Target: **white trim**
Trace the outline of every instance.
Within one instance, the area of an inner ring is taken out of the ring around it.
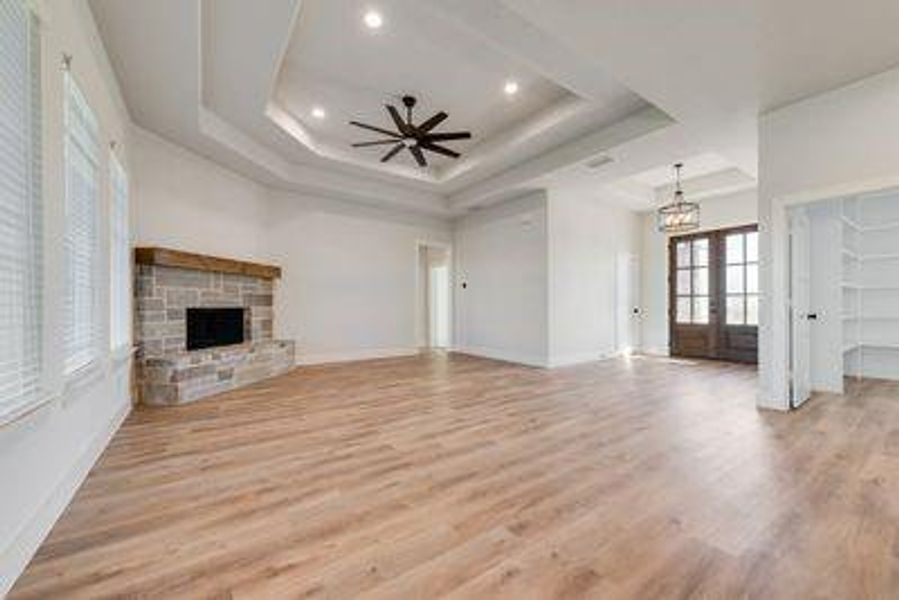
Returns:
[[[67,396],[77,393],[85,387],[96,383],[105,376],[107,370],[104,365],[103,361],[95,359],[73,371],[64,375],[63,393]]]
[[[801,192],[778,195],[773,193],[769,202],[763,201],[764,195],[760,195],[760,252],[760,266],[764,264],[764,274],[760,271],[760,282],[770,288],[760,290],[766,306],[760,318],[759,339],[759,364],[760,382],[757,399],[757,407],[782,411],[790,411],[789,386],[790,382],[787,335],[789,324],[787,289],[787,278],[789,274],[788,227],[788,209],[794,206],[851,196],[872,194],[899,187],[899,176],[892,176],[856,181]]]
[[[417,355],[420,349],[413,347],[400,347],[398,348],[381,348],[359,349],[313,353],[298,352],[294,363],[299,366],[359,361],[410,356]]]
[[[548,368],[549,365],[546,357],[529,355],[500,349],[472,346],[465,346],[463,347],[453,348],[453,352],[508,362],[543,368]]]
[[[635,349],[634,354],[640,354],[650,356],[666,357],[670,357],[670,349],[667,347],[649,347],[644,349]]]
[[[37,509],[32,517],[9,544],[5,546],[0,568],[0,597],[5,597],[28,564],[54,525],[68,505],[98,459],[131,410],[131,403],[126,401],[113,417],[105,429],[94,438],[72,468],[61,480],[46,499]]]
[[[585,352],[554,357],[550,357],[547,361],[547,367],[552,368],[570,366],[606,360],[620,356],[624,354],[623,352],[609,352],[605,353],[595,352]]]

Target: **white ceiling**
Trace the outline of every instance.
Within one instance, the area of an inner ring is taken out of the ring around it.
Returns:
[[[537,186],[562,185],[590,190],[627,179],[637,189],[653,187],[632,177],[659,182],[677,159],[693,157],[695,169],[712,154],[749,179],[757,172],[757,116],[759,112],[888,68],[899,58],[899,37],[892,31],[899,14],[896,1],[868,0],[863,5],[827,0],[678,0],[384,0],[377,3],[386,24],[375,33],[363,29],[360,15],[370,6],[353,0],[155,0],[151,2],[88,0],[135,123],[274,187],[352,201],[448,215]],[[407,163],[380,165],[377,152],[363,153],[346,146],[357,134],[344,125],[349,118],[387,122],[378,104],[409,90],[421,96],[423,119],[438,109],[451,113],[444,129],[472,129],[476,139],[453,147],[466,150],[462,160],[441,162],[436,170],[424,172]],[[500,90],[507,76],[521,81],[521,94],[510,103]],[[330,115],[322,123],[309,121],[310,104],[322,103]],[[598,169],[587,169],[583,163],[602,154],[612,161]]]
[[[731,168],[734,166],[732,162],[714,153],[706,153],[697,156],[689,157],[679,160],[683,165],[681,176],[684,181],[701,176]],[[665,165],[636,174],[631,179],[636,182],[654,188],[669,185],[674,180],[675,174],[673,165]]]
[[[448,20],[435,18],[415,0],[382,0],[377,6],[387,23],[376,31],[363,26],[363,16],[371,4],[365,0],[308,0],[302,4],[299,19],[285,56],[274,99],[323,142],[346,148],[353,142],[385,138],[348,125],[351,119],[390,129],[394,127],[383,105],[392,104],[405,114],[400,98],[407,93],[419,99],[413,115],[419,122],[442,110],[450,115],[435,131],[471,131],[474,139],[444,143],[448,147],[464,153],[556,104],[575,98],[564,88],[537,74],[533,69]],[[390,146],[353,150],[375,163]],[[428,153],[429,163],[441,168],[454,159]],[[517,81],[520,93],[508,97],[502,89],[506,81]],[[393,159],[414,168],[415,162],[405,151]],[[325,119],[315,119],[311,113],[317,105],[328,113]],[[622,100],[634,97],[628,90],[620,88]],[[340,39],[339,51],[335,51],[335,39]]]
[[[899,3],[895,0],[866,0],[859,2],[840,0],[765,0],[762,6],[760,40],[761,57],[760,108],[765,111],[841,86],[899,65]]]

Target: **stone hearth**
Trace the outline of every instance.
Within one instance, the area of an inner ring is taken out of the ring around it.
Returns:
[[[278,268],[161,249],[138,249],[135,288],[135,338],[137,345],[137,378],[141,401],[153,405],[185,403],[283,373],[294,367],[294,342],[273,340],[273,315],[274,278],[280,274]],[[244,344],[186,351],[186,310],[191,307],[244,308]]]
[[[294,343],[290,341],[278,341],[270,340],[219,348],[198,350],[146,358],[141,361],[142,375],[141,396],[144,403],[154,405],[182,404],[287,372],[294,366]]]

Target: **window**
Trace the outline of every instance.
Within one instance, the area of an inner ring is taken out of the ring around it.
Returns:
[[[754,326],[758,325],[758,291],[758,232],[753,232],[728,234],[725,239],[726,270],[725,279],[726,325],[745,325]]]
[[[129,217],[128,194],[128,181],[126,172],[114,153],[110,157],[111,225],[111,258],[110,297],[111,319],[110,340],[112,350],[122,350],[130,344],[130,306],[131,290]]]
[[[0,0],[0,72],[3,84],[0,88],[0,419],[11,417],[38,401],[40,387],[42,318],[42,251],[40,68],[40,43],[37,19],[27,8],[24,0]]]
[[[709,238],[697,238],[677,242],[676,251],[676,322],[682,324],[707,324],[709,320],[710,294],[709,263]]]
[[[99,216],[99,162],[98,125],[93,113],[72,76],[67,72],[65,76],[65,95],[66,99],[65,118],[65,244],[66,266],[65,327],[65,372],[70,374],[89,365],[96,359],[100,320],[98,316]]]

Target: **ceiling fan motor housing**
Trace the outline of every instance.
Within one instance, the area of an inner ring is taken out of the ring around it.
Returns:
[[[353,147],[362,147],[382,145],[394,146],[381,158],[381,162],[387,162],[404,149],[409,150],[419,167],[428,167],[424,151],[435,153],[457,159],[461,154],[438,143],[471,138],[471,133],[466,131],[442,133],[431,131],[449,117],[446,112],[440,111],[422,123],[415,125],[412,118],[412,111],[418,101],[414,96],[404,95],[401,99],[406,111],[406,120],[402,118],[396,108],[389,104],[385,106],[395,128],[395,131],[351,120],[350,125],[389,136],[385,139],[366,142],[353,143]]]

